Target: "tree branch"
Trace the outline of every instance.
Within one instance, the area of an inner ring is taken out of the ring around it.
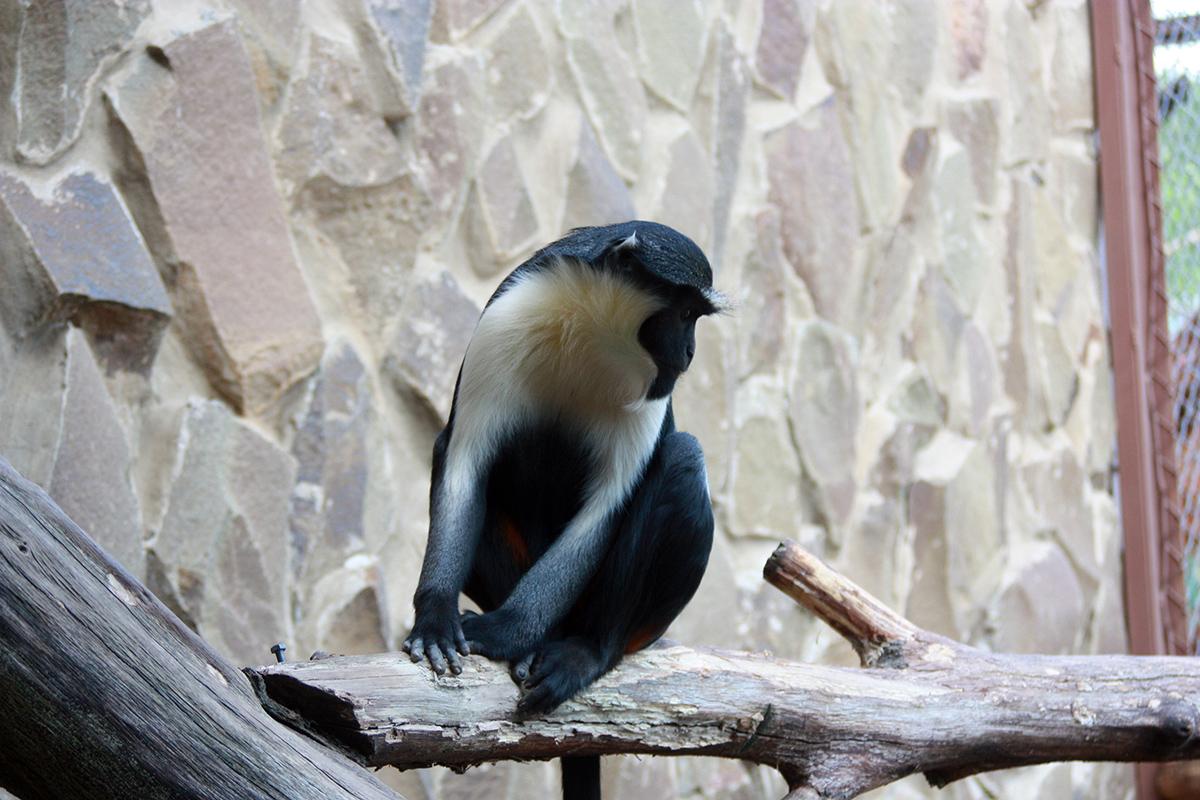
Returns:
[[[793,663],[762,655],[675,646],[653,648],[626,658],[618,668],[544,719],[518,719],[514,713],[518,692],[502,665],[471,656],[462,675],[440,677],[396,653],[274,665],[251,671],[265,694],[358,752],[368,765],[407,768],[437,763],[460,769],[483,761],[545,759],[564,755],[627,753],[722,756],[775,766],[786,777],[794,798],[848,798],[919,771],[937,786],[983,771],[1061,760],[1153,761],[1200,756],[1200,662],[1184,658],[1003,656],[987,654],[917,628],[790,541],[767,562],[766,577],[830,623],[857,648],[867,668],[852,669]]]

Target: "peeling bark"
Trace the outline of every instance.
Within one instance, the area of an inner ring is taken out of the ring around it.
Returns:
[[[462,675],[437,677],[403,655],[388,654],[273,665],[252,672],[263,693],[359,753],[367,765],[406,768],[436,764],[462,769],[484,761],[545,759],[566,755],[632,753],[730,757],[777,767],[789,783],[792,798],[849,798],[917,772],[938,786],[982,771],[1063,760],[1160,761],[1200,756],[1200,663],[1192,659],[1119,656],[1009,656],[988,654],[919,629],[793,543],[782,544],[766,567],[766,578],[821,616],[853,644],[865,664],[859,669],[800,664],[755,654],[677,646],[656,647],[626,658],[618,668],[547,717],[521,720],[514,715],[518,691],[502,665],[471,656]]]

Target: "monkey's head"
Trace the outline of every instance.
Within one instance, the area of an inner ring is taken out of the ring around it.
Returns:
[[[667,226],[655,222],[632,221],[609,226],[575,229],[565,237],[535,255],[530,262],[547,263],[556,259],[577,260],[625,280],[655,299],[654,310],[640,323],[637,340],[654,361],[658,373],[646,396],[650,401],[670,395],[679,376],[689,367],[695,352],[695,325],[698,318],[723,311],[725,299],[713,289],[711,266],[701,249],[688,237]]]

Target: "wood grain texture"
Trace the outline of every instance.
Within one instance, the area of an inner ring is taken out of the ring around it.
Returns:
[[[357,764],[268,717],[247,678],[200,639],[66,517],[46,494],[20,476],[0,457],[0,698],[0,785],[24,799],[74,797],[103,798],[396,798],[393,793]]]
[[[618,668],[544,719],[520,719],[514,715],[518,693],[504,666],[472,655],[461,675],[437,677],[399,653],[272,665],[251,671],[265,694],[359,752],[368,765],[407,768],[437,763],[460,769],[485,761],[547,759],[563,755],[630,753],[732,757],[774,766],[784,774],[795,798],[848,798],[917,772],[938,786],[987,770],[1065,760],[1154,761],[1200,757],[1200,662],[1185,658],[1004,656],[985,653],[916,628],[816,559],[787,542],[767,566],[772,583],[787,585],[848,637],[871,666],[859,669],[800,664],[756,654],[675,646],[653,648],[626,658]]]

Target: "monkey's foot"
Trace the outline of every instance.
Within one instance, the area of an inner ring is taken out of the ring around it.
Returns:
[[[540,650],[516,663],[513,668],[514,678],[522,671],[526,676],[519,684],[525,693],[518,703],[518,712],[524,715],[540,715],[549,713],[607,671],[600,654],[593,645],[581,637],[573,637],[567,640],[545,644]]]

